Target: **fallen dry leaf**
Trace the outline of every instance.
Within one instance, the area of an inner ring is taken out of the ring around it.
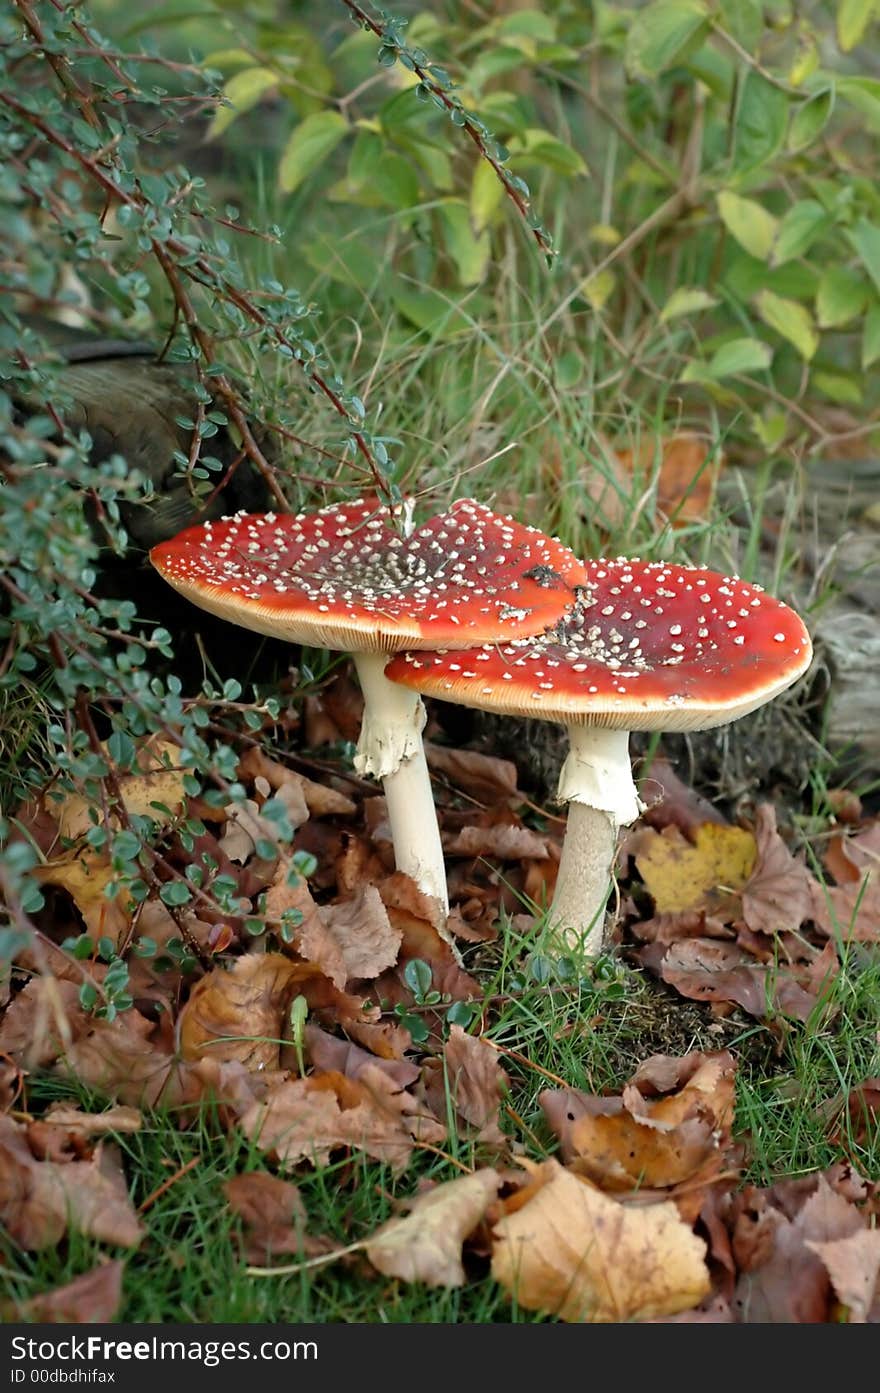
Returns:
[[[804,921],[811,917],[816,883],[805,865],[794,857],[777,831],[775,810],[772,804],[760,804],[756,811],[755,833],[757,857],[752,873],[742,891],[743,918],[751,930],[766,934],[797,932]]]
[[[303,1031],[305,1047],[312,1064],[317,1071],[335,1071],[353,1079],[358,1079],[367,1067],[381,1069],[401,1088],[407,1087],[419,1078],[420,1067],[412,1061],[401,1057],[379,1058],[351,1041],[332,1036],[314,1024],[307,1024]]]
[[[659,833],[646,827],[629,838],[630,852],[635,855],[638,872],[653,899],[657,913],[700,909],[720,916],[746,884],[754,868],[757,851],[754,835],[745,829],[708,822],[696,827],[693,844],[672,824]]]
[[[130,816],[147,816],[160,827],[168,825],[184,806],[184,778],[189,770],[180,763],[181,751],[178,745],[159,737],[149,737],[137,750],[134,771],[118,776],[118,787],[126,813]],[[95,802],[78,794],[68,793],[58,801],[53,793],[44,794],[44,806],[57,820],[61,837],[75,841],[85,835],[94,824],[91,815]],[[116,813],[111,813],[110,824],[118,827],[121,821]],[[106,754],[107,745],[105,741],[102,746]]]
[[[721,1169],[728,1146],[733,1115],[735,1062],[728,1051],[708,1056],[696,1052],[678,1060],[652,1056],[617,1098],[548,1090],[539,1095],[539,1102],[561,1142],[563,1159],[578,1173],[609,1190],[666,1189]],[[666,1096],[650,1097],[654,1090]]]
[[[63,856],[35,868],[31,873],[41,885],[55,885],[66,891],[71,897],[84,922],[86,929],[94,939],[107,935],[116,945],[121,942],[129,927],[134,904],[128,892],[123,887],[110,899],[106,893],[107,888],[117,880],[117,874],[107,857],[87,846],[80,845],[71,849]]]
[[[244,1227],[244,1256],[248,1262],[262,1264],[274,1257],[291,1254],[305,1257],[316,1256],[333,1248],[331,1240],[306,1234],[306,1212],[297,1186],[265,1172],[249,1172],[236,1176],[224,1183],[223,1189],[232,1211],[242,1219]]]
[[[4,1319],[40,1324],[108,1324],[116,1318],[122,1299],[122,1283],[125,1267],[124,1260],[114,1260],[101,1263],[95,1268],[60,1287],[33,1297],[14,1308],[4,1307],[2,1313]]]
[[[0,1023],[0,1051],[20,1062],[29,1070],[52,1063],[72,1040],[78,1037],[90,1019],[79,1003],[79,986],[73,982],[48,976],[32,978],[10,1002]]]
[[[681,780],[666,758],[661,755],[652,759],[647,773],[642,776],[639,784],[641,796],[649,805],[642,815],[641,821],[659,831],[673,824],[688,838],[692,837],[700,826],[708,822],[729,826],[727,821],[711,802]]]
[[[28,1147],[26,1130],[9,1118],[0,1116],[0,1217],[13,1240],[28,1250],[40,1250],[57,1244],[69,1228],[104,1242],[130,1247],[139,1243],[144,1232],[129,1198],[117,1150],[99,1142],[92,1159],[62,1163],[36,1160]]]
[[[366,1068],[356,1082],[331,1071],[320,1076],[284,1082],[270,1090],[264,1102],[253,1105],[241,1118],[241,1129],[262,1149],[287,1164],[306,1159],[316,1166],[326,1163],[332,1152],[340,1147],[355,1147],[399,1170],[409,1162],[415,1140],[436,1144],[445,1137],[445,1129],[408,1093],[401,1089],[378,1068]]]
[[[500,1185],[500,1177],[493,1169],[485,1168],[441,1184],[414,1199],[409,1215],[390,1219],[371,1235],[366,1244],[367,1255],[372,1265],[384,1274],[408,1281],[421,1281],[430,1286],[459,1287],[465,1283],[465,1273],[462,1263],[462,1244],[484,1216]]]
[[[656,505],[658,513],[676,526],[684,526],[695,520],[703,520],[709,516],[717,477],[723,465],[723,455],[718,446],[692,432],[682,431],[657,441],[647,437],[641,440],[636,449],[614,451],[627,478],[627,492],[632,486],[629,480],[636,476],[641,491],[648,479],[656,479]]]
[[[676,1207],[670,1202],[635,1207],[622,1205],[550,1159],[537,1169],[535,1180],[526,1189],[524,1203],[496,1223],[491,1272],[523,1308],[559,1315],[563,1320],[581,1322],[619,1322],[671,1315],[697,1305],[711,1290],[705,1259],[706,1246],[679,1217]]]
[[[427,761],[431,770],[444,775],[453,785],[481,803],[490,806],[521,799],[517,786],[517,768],[512,762],[470,750],[455,749],[425,740],[424,745]]]
[[[208,1055],[222,1061],[238,1060],[253,1071],[278,1069],[287,1006],[291,998],[296,974],[295,965],[281,953],[254,953],[239,956],[229,969],[217,967],[195,985],[179,1016],[179,1037],[183,1059],[194,1060]]]
[[[444,1050],[445,1070],[449,1093],[457,1113],[472,1126],[478,1129],[478,1139],[499,1145],[505,1141],[498,1123],[498,1113],[502,1095],[508,1088],[508,1077],[499,1062],[498,1053],[485,1041],[469,1034],[460,1026],[452,1024]],[[434,1110],[441,1116],[445,1115],[445,1097],[441,1108],[434,1104]]]
[[[339,952],[343,966],[343,979],[339,981],[328,973],[338,986],[344,986],[346,981],[354,979],[371,980],[396,963],[402,942],[402,930],[393,926],[376,886],[366,885],[350,900],[323,907],[319,913],[326,929]],[[314,961],[318,961],[310,951],[306,953],[304,941],[301,951]]]
[[[880,1270],[880,1229],[862,1229],[846,1237],[823,1242],[807,1240],[805,1245],[820,1257],[826,1268],[839,1301],[847,1308],[849,1323],[865,1323],[875,1301]]]
[[[760,1020],[776,1012],[806,1021],[816,1007],[824,990],[836,974],[839,965],[831,944],[810,963],[792,966],[756,963],[753,957],[734,944],[694,937],[667,945],[653,943],[637,952],[638,960],[686,997],[697,1000],[735,1003]]]
[[[239,762],[239,775],[245,778],[265,778],[271,789],[277,792],[287,785],[294,785],[304,799],[308,813],[315,817],[331,815],[342,816],[354,814],[358,809],[354,801],[336,789],[309,779],[267,756],[259,746],[252,746]]]
[[[473,824],[461,828],[453,838],[444,842],[447,855],[473,857],[481,856],[496,857],[503,860],[547,859],[550,855],[546,839],[530,829],[520,826],[497,824],[488,826]]]

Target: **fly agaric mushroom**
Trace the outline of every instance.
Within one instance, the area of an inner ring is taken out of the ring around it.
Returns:
[[[697,731],[730,722],[749,713],[789,687],[809,666],[812,644],[803,622],[792,610],[754,585],[698,567],[620,559],[589,561],[575,610],[542,636],[458,653],[406,652],[392,659],[385,671],[392,680],[427,695],[488,710],[555,721],[568,727],[571,748],[561,771],[558,797],[570,806],[557,883],[548,921],[557,944],[590,956],[600,951],[618,827],[632,823],[643,809],[632,778],[627,740],[630,730]]]
[[[584,566],[559,542],[466,498],[405,536],[393,525],[394,517],[373,499],[338,504],[300,515],[243,514],[193,527],[151,550],[150,560],[168,582],[195,604],[240,626],[301,644],[351,653],[364,697],[364,715],[355,761],[357,771],[383,780],[397,865],[448,912],[444,861],[421,735],[426,713],[418,695],[387,680],[383,671],[389,655],[410,647],[460,647],[541,632],[574,604],[574,588],[585,576]]]

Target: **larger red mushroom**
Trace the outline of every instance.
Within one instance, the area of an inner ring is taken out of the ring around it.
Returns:
[[[194,527],[152,550],[150,559],[166,580],[195,604],[238,625],[297,643],[351,653],[364,696],[364,717],[355,760],[357,771],[383,780],[397,865],[448,910],[445,869],[421,735],[426,713],[417,694],[388,680],[383,671],[389,655],[403,649],[460,647],[537,633],[556,622],[575,600],[573,587],[586,577],[582,563],[559,542],[471,500],[458,500],[448,511],[405,533],[400,518],[369,498],[296,515],[244,514]]]
[[[575,610],[544,636],[454,653],[405,652],[391,661],[385,671],[392,680],[428,695],[489,710],[556,721],[568,727],[571,749],[561,771],[558,797],[570,806],[555,895],[547,918],[558,944],[591,955],[601,950],[617,830],[635,820],[642,807],[632,777],[627,743],[630,730],[696,731],[739,719],[788,688],[807,669],[813,652],[809,635],[798,614],[754,585],[702,568],[621,559],[590,561]]]

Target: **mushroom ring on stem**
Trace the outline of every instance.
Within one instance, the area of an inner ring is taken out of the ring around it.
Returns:
[[[388,680],[383,671],[390,654],[409,648],[460,648],[541,632],[575,604],[575,586],[586,577],[582,563],[559,542],[469,499],[456,501],[448,511],[407,532],[403,526],[404,508],[391,510],[372,497],[299,514],[243,514],[193,527],[150,551],[150,559],[166,580],[195,604],[240,626],[299,644],[351,653],[364,696],[363,722],[355,760],[357,771],[383,780],[397,867],[411,876],[423,892],[441,903],[444,925],[448,902],[442,849],[421,734],[426,716],[419,695]]]
[[[643,808],[633,781],[628,751],[630,730],[696,731],[724,724],[748,714],[789,687],[809,667],[813,645],[799,615],[755,585],[702,568],[622,559],[589,561],[575,610],[542,636],[458,653],[406,652],[392,659],[385,671],[392,680],[427,695],[488,710],[560,722],[569,730],[570,751],[561,771],[558,797],[568,803],[568,818],[556,888],[548,919],[556,947],[590,956],[601,951],[618,828],[634,821]]]

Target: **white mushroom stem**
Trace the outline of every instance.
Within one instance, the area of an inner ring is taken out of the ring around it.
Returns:
[[[354,761],[356,772],[382,780],[392,835],[396,866],[414,880],[422,892],[440,902],[442,910],[442,935],[452,941],[444,927],[449,908],[444,858],[429,774],[421,734],[427,716],[419,694],[389,680],[383,672],[389,658],[384,654],[352,654],[364,699],[363,721]]]
[[[555,945],[564,951],[591,958],[602,951],[605,933],[605,912],[611,884],[618,829],[635,821],[643,809],[633,781],[628,748],[629,731],[612,728],[579,725],[569,727],[570,750],[560,773],[558,798],[568,804],[567,824],[554,897],[547,920]]]

